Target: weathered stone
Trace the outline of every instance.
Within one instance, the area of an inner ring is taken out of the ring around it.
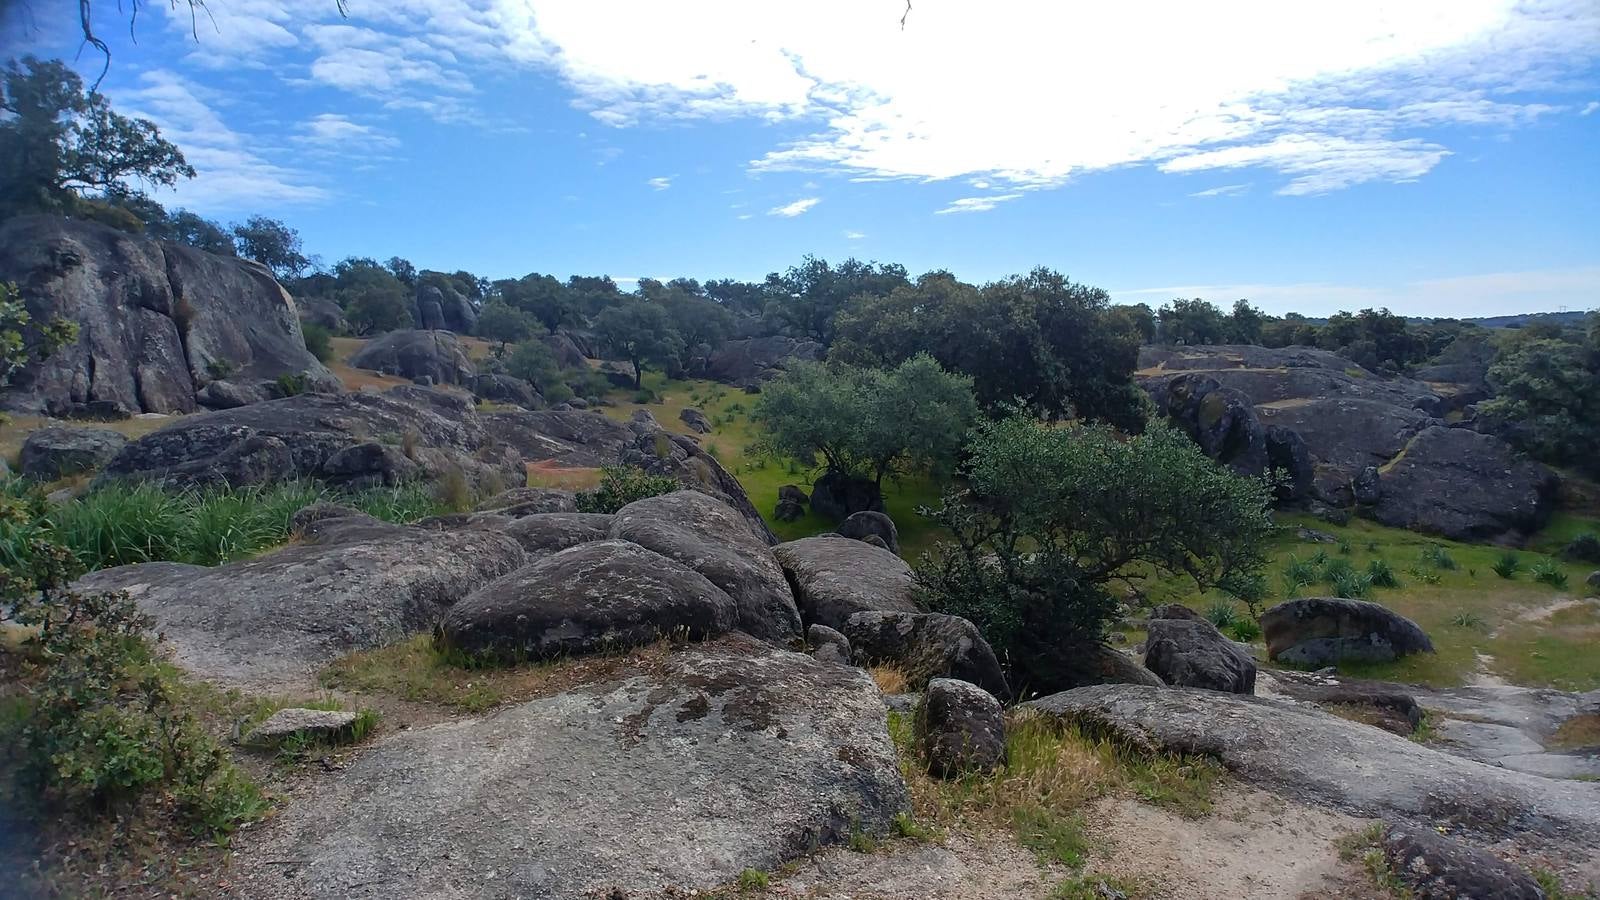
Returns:
[[[864,664],[891,663],[901,669],[914,689],[919,689],[932,678],[947,677],[970,682],[1001,698],[1010,698],[1010,690],[993,650],[975,626],[967,619],[943,614],[867,611],[851,614],[840,630],[849,641],[856,659]]]
[[[413,319],[418,329],[442,329],[461,334],[470,334],[475,330],[477,314],[469,300],[458,291],[434,278],[419,282],[412,306]]]
[[[1597,570],[1588,576],[1585,583],[1589,588],[1600,590],[1600,570]]]
[[[244,735],[241,742],[247,745],[273,744],[295,735],[311,737],[331,738],[350,727],[358,717],[355,712],[299,708],[284,708],[277,711]]]
[[[305,349],[294,302],[263,266],[246,260],[213,255],[185,246],[146,239],[87,220],[27,214],[0,222],[0,280],[21,285],[32,315],[41,322],[60,317],[80,326],[77,340],[14,374],[0,393],[0,410],[67,417],[85,410],[98,419],[142,412],[194,412],[198,388],[226,376],[250,384],[284,375],[303,376],[310,391],[338,390],[338,380]]]
[[[68,426],[50,426],[32,431],[24,441],[20,453],[20,471],[26,477],[46,481],[95,470],[109,462],[128,441],[125,436],[111,429]]]
[[[522,459],[529,461],[554,461],[572,467],[598,467],[616,464],[623,447],[629,444],[634,436],[627,426],[605,416],[577,410],[552,408],[540,411],[510,411],[487,413],[480,416],[485,430],[496,441],[514,448]]]
[[[631,443],[623,448],[617,459],[623,464],[636,466],[652,473],[671,476],[686,488],[706,494],[726,504],[742,516],[748,525],[770,545],[777,543],[777,539],[754,506],[739,481],[692,438],[641,424]]]
[[[577,545],[609,538],[613,517],[608,514],[562,512],[558,513],[534,513],[518,516],[498,531],[517,541],[527,553],[530,561]]]
[[[373,370],[410,379],[427,376],[436,384],[472,386],[476,377],[476,370],[456,335],[448,331],[436,330],[401,330],[387,333],[369,341],[348,363],[353,367]]]
[[[1312,496],[1315,484],[1316,466],[1307,443],[1298,432],[1279,425],[1271,425],[1265,427],[1265,445],[1269,474],[1272,480],[1275,499],[1280,503],[1297,503]]]
[[[860,542],[834,535],[821,535],[776,545],[772,550],[790,582],[803,620],[809,624],[823,624],[842,632],[849,617],[858,612],[874,611],[919,613],[913,598],[913,577],[910,567],[896,555]]]
[[[1411,888],[1413,896],[1421,900],[1490,900],[1545,900],[1546,894],[1527,873],[1492,855],[1441,835],[1431,829],[1392,824],[1384,829],[1381,846],[1390,869],[1399,880]]]
[[[802,505],[789,500],[780,500],[775,509],[774,514],[775,520],[782,522],[790,522],[797,521],[805,516],[806,508]]]
[[[1175,377],[1167,383],[1165,412],[1171,421],[1191,436],[1207,456],[1245,475],[1260,475],[1267,471],[1266,433],[1253,411],[1250,398],[1240,391],[1222,386],[1214,379],[1201,374],[1188,374]]]
[[[530,410],[542,409],[545,405],[543,399],[536,389],[526,380],[503,374],[478,374],[472,382],[473,395],[491,402],[514,405]]]
[[[680,413],[679,417],[689,428],[697,433],[703,434],[710,433],[712,429],[712,424],[701,410],[694,408],[684,408]]]
[[[124,478],[155,481],[176,487],[225,483],[237,486],[275,482],[298,477],[345,485],[391,484],[412,476],[434,477],[455,470],[475,483],[526,477],[517,455],[491,440],[466,399],[436,391],[401,385],[385,393],[304,394],[238,408],[182,417],[161,429],[127,444],[103,470],[101,479]]]
[[[502,492],[480,502],[474,509],[481,512],[494,512],[514,518],[541,513],[572,513],[577,511],[575,493],[571,491],[547,488],[520,487]]]
[[[810,498],[810,505],[815,512],[828,518],[842,520],[854,513],[864,511],[882,512],[884,508],[880,489],[877,484],[869,480],[837,472],[829,471],[815,481]]]
[[[813,624],[806,631],[807,644],[811,647],[811,655],[818,660],[843,665],[851,665],[853,661],[852,649],[847,638],[836,630],[820,624]]]
[[[297,314],[303,327],[309,323],[325,329],[331,334],[343,334],[349,327],[342,308],[329,297],[298,297],[296,301]]]
[[[1401,735],[1413,734],[1422,721],[1423,711],[1411,688],[1384,682],[1345,678],[1276,669],[1272,675],[1271,693],[1319,706]]]
[[[485,586],[455,604],[444,617],[438,636],[441,647],[506,660],[543,659],[637,646],[672,635],[701,640],[733,629],[738,621],[738,608],[732,599],[703,576],[673,560],[627,541],[607,540],[581,544],[536,561]]]
[[[1374,602],[1330,597],[1292,599],[1272,607],[1259,618],[1270,659],[1311,667],[1334,665],[1342,661],[1388,661],[1417,652],[1433,652],[1431,641],[1416,623]]]
[[[825,349],[819,344],[781,336],[765,337],[731,340],[717,347],[689,374],[735,385],[753,386],[777,376],[796,361],[822,359]]]
[[[502,708],[493,715],[406,730],[380,741],[281,811],[238,861],[255,896],[366,900],[391,897],[633,897],[706,891],[736,879],[744,869],[768,871],[860,832],[881,834],[908,803],[879,692],[864,671],[821,663],[744,637],[678,650],[645,671],[568,693]]]
[[[1551,515],[1558,479],[1547,467],[1518,457],[1502,439],[1460,428],[1432,427],[1422,430],[1382,472],[1382,496],[1370,512],[1379,523],[1441,535],[1454,540],[1480,541],[1504,538],[1518,539],[1543,527]]]
[[[633,542],[679,562],[700,573],[733,598],[738,607],[738,629],[764,640],[784,644],[802,637],[801,622],[792,592],[763,535],[752,530],[747,521],[728,505],[702,492],[686,490],[634,501],[617,512],[611,527],[611,536]]]
[[[1128,653],[1098,641],[1077,644],[1064,648],[1054,661],[1055,682],[1050,685],[1020,685],[1019,688],[1031,688],[1033,697],[1051,689],[1103,684],[1134,684],[1158,687],[1165,686],[1161,679]]]
[[[1240,778],[1293,798],[1334,805],[1357,815],[1400,818],[1423,824],[1448,824],[1494,835],[1539,834],[1592,848],[1592,836],[1600,825],[1600,786],[1527,775],[1448,754],[1358,722],[1352,722],[1306,705],[1197,690],[1126,685],[1102,685],[1074,689],[1029,703],[1026,707],[1121,740],[1148,752],[1192,753],[1213,756]]]
[[[199,676],[227,684],[273,690],[310,681],[311,673],[348,652],[386,645],[432,628],[449,604],[521,564],[524,551],[510,538],[475,531],[452,533],[402,527],[354,517],[337,517],[317,521],[307,527],[334,526],[259,557],[211,568],[170,563],[143,563],[93,572],[77,582],[81,590],[127,590],[154,622],[178,664]]]
[[[301,508],[291,515],[288,525],[290,535],[301,535],[311,526],[320,521],[339,518],[361,518],[378,521],[366,513],[349,506],[332,502],[320,501]]]
[[[836,532],[842,536],[864,541],[870,537],[877,537],[887,551],[899,554],[898,532],[894,522],[887,514],[868,510],[854,513],[847,517]]]
[[[805,490],[797,485],[788,484],[780,487],[778,491],[778,498],[780,503],[787,501],[793,502],[801,506],[809,504],[809,498]]]
[[[1369,506],[1378,503],[1382,495],[1381,473],[1376,466],[1365,466],[1351,482],[1351,493],[1356,503]]]
[[[928,682],[916,715],[916,728],[930,774],[942,778],[952,778],[975,772],[989,771],[1004,765],[1007,755],[1003,712],[1000,703],[986,691],[966,681],[948,678],[935,678]]]
[[[1148,624],[1144,665],[1167,684],[1240,694],[1254,694],[1256,674],[1255,662],[1209,622],[1190,619],[1154,618]]]

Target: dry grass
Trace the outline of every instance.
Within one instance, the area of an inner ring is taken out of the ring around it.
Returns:
[[[0,457],[14,468],[18,465],[22,446],[29,434],[45,427],[56,425],[105,428],[123,435],[131,440],[139,438],[155,431],[176,420],[178,416],[157,415],[151,414],[122,420],[102,422],[92,421],[62,420],[28,415],[11,415],[0,428]]]
[[[1563,722],[1550,738],[1551,748],[1566,750],[1589,750],[1600,748],[1600,714],[1594,713],[1578,714]]]
[[[905,672],[897,667],[889,665],[870,666],[868,671],[882,693],[889,695],[906,693],[909,688],[909,681]]]
[[[564,466],[553,460],[526,463],[527,479],[526,485],[530,487],[580,491],[587,491],[598,488],[602,475],[600,468]]]

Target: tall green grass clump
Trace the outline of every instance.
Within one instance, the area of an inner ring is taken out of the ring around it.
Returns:
[[[1563,590],[1568,584],[1568,575],[1562,567],[1553,561],[1546,559],[1535,564],[1530,568],[1530,572],[1536,581]]]
[[[1514,579],[1521,566],[1519,558],[1513,553],[1508,552],[1501,555],[1492,566],[1493,571],[1500,577],[1507,580]]]

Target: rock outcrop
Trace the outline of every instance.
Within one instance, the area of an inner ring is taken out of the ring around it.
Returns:
[[[184,417],[125,446],[105,467],[101,479],[124,478],[155,481],[178,487],[223,483],[237,486],[269,483],[296,477],[314,479],[336,485],[392,484],[458,470],[476,483],[492,478],[514,483],[524,478],[520,457],[492,439],[466,398],[407,385],[382,393],[307,394]]]
[[[789,584],[768,546],[765,533],[758,533],[730,505],[699,491],[685,490],[632,502],[618,511],[610,528],[610,536],[636,543],[699,572],[731,597],[738,607],[738,628],[758,638],[783,645],[802,636],[801,620]]]
[[[440,284],[436,278],[427,278],[418,285],[413,301],[412,314],[416,329],[428,330],[445,330],[460,334],[471,334],[476,330],[477,312],[470,300],[452,287]]]
[[[166,562],[136,564],[93,572],[78,582],[80,590],[126,590],[162,633],[177,664],[197,675],[222,683],[277,693],[287,685],[306,685],[316,670],[348,652],[386,645],[432,628],[451,604],[523,562],[524,552],[512,539],[478,531],[444,532],[391,525],[366,518],[320,518],[298,542],[249,560],[211,568]]]
[[[496,403],[514,405],[529,410],[536,410],[544,408],[545,402],[533,385],[525,380],[502,374],[480,374],[472,381],[471,385],[474,395],[484,400]]]
[[[775,377],[797,360],[820,360],[825,351],[821,344],[780,336],[770,336],[726,341],[712,350],[707,357],[695,361],[688,374],[738,386],[755,385]]]
[[[1218,631],[1210,622],[1192,619],[1152,618],[1148,625],[1144,664],[1167,684],[1239,694],[1254,694],[1257,666],[1250,656]]]
[[[877,537],[888,551],[899,554],[898,530],[894,522],[887,514],[870,510],[850,514],[840,526],[837,533],[845,537],[860,540],[866,540],[870,537]]]
[[[652,473],[671,476],[686,488],[706,494],[728,505],[743,517],[747,525],[769,544],[777,544],[777,540],[737,479],[690,437],[671,433],[659,428],[652,419],[647,423],[633,422],[634,436],[632,444],[624,447],[618,458],[621,463],[638,467]]]
[[[1416,623],[1374,602],[1332,597],[1293,599],[1272,607],[1261,616],[1260,621],[1270,659],[1316,668],[1346,661],[1381,662],[1418,652],[1434,652],[1432,642]]]
[[[132,235],[91,221],[28,214],[0,222],[0,280],[18,283],[31,315],[39,322],[61,317],[79,325],[78,340],[15,374],[0,394],[0,409],[31,414],[121,416],[142,412],[187,413],[197,409],[197,395],[211,382],[226,379],[255,386],[285,376],[300,378],[310,391],[338,391],[340,382],[305,349],[296,303],[260,264]]]
[[[387,333],[369,341],[348,361],[351,367],[412,379],[430,379],[432,384],[472,386],[476,378],[476,369],[456,335],[452,332],[440,330],[402,330]]]
[[[861,542],[835,535],[822,535],[776,545],[773,551],[791,584],[805,624],[821,624],[846,633],[846,621],[858,612],[920,613],[912,597],[913,577],[910,567],[896,555]]]
[[[1419,898],[1495,898],[1499,900],[1545,900],[1546,894],[1529,874],[1492,855],[1441,835],[1431,829],[1405,826],[1385,827],[1381,841],[1381,849],[1391,872]]]
[[[586,654],[641,645],[670,635],[699,640],[724,633],[736,626],[739,610],[733,599],[699,573],[655,552],[621,539],[582,543],[536,561],[485,586],[455,604],[444,617],[439,630],[439,645],[471,655],[511,661]]]
[[[319,783],[316,792],[278,814],[269,832],[239,859],[259,896],[307,896],[332,900],[396,897],[593,897],[682,896],[734,881],[744,869],[770,871],[821,846],[844,843],[853,831],[881,834],[908,803],[878,690],[867,674],[739,637],[675,651],[647,671],[503,709],[491,716],[407,730],[381,741]]]
[[[20,471],[25,477],[46,481],[96,470],[113,458],[128,441],[121,433],[103,428],[62,426],[47,426],[31,432],[25,440],[20,452]]]
[[[942,778],[952,778],[975,772],[989,771],[1005,764],[1007,754],[1003,710],[995,697],[967,681],[937,677],[928,683],[916,713],[916,732],[931,775]]]
[[[1519,539],[1542,528],[1552,514],[1558,481],[1554,473],[1543,465],[1518,457],[1500,438],[1464,429],[1434,426],[1419,432],[1391,462],[1381,469],[1381,493],[1371,514],[1380,523],[1439,535],[1453,540],[1480,541],[1506,537]]]
[[[1009,699],[1010,689],[993,650],[972,622],[960,617],[931,613],[867,611],[850,615],[841,631],[848,640],[857,661],[863,664],[889,663],[905,672],[911,690],[919,690],[933,678],[953,678],[974,684],[998,698]]]
[[[613,516],[605,514],[568,512],[564,513],[535,513],[517,517],[507,524],[496,528],[498,532],[516,540],[528,554],[530,561],[582,544],[605,539],[610,535]]]

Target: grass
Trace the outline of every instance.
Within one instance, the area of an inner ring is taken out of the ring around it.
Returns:
[[[11,414],[0,428],[0,458],[14,469],[19,468],[21,447],[30,433],[43,428],[56,425],[102,428],[112,430],[132,440],[142,437],[171,423],[175,417],[161,414],[152,414],[105,422],[95,421],[60,420],[34,416]],[[57,482],[49,486],[53,489],[63,483]]]

